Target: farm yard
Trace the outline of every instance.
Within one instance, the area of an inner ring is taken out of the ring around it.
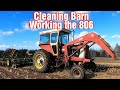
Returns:
[[[16,68],[8,67],[0,66],[0,79],[71,79],[69,75],[69,69],[66,69],[62,71],[58,70],[56,70],[52,72],[48,73],[39,73],[35,70],[33,66],[31,65],[32,66],[28,66]],[[86,72],[86,76],[85,79],[120,79],[120,60],[114,60],[110,58],[104,58],[100,57],[102,58],[96,58],[95,63],[97,64],[97,68],[95,73]]]
[[[120,21],[119,12],[117,11],[106,12],[82,11],[41,11],[37,12],[33,11],[24,12],[20,11],[21,12],[15,11],[7,11],[3,12],[3,10],[0,15],[1,26],[0,31],[0,39],[1,43],[0,44],[0,79],[120,79],[120,35],[119,30],[120,26],[118,24]],[[84,17],[77,21],[78,15],[75,15],[75,13],[84,14],[86,13],[87,17]],[[51,23],[56,23],[60,20],[60,25],[56,26]],[[60,13],[60,15],[66,15],[66,19],[64,16],[61,17],[61,21],[58,17]],[[46,20],[50,17],[45,15],[53,15],[53,17],[47,21]],[[41,27],[39,23],[44,23],[43,28],[38,28]],[[63,20],[68,20],[68,23]],[[110,32],[114,30],[114,32]]]

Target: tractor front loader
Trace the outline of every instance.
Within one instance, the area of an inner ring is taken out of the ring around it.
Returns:
[[[95,44],[99,45],[102,49],[106,51],[112,58],[115,58],[115,55],[109,44],[101,37],[97,34],[93,32],[87,34],[74,40],[70,42],[69,41],[69,34],[72,32],[69,30],[67,30],[63,28],[62,30],[52,30],[44,31],[40,33],[39,42],[39,46],[42,48],[36,52],[33,57],[33,63],[36,70],[42,73],[43,72],[48,72],[51,68],[56,67],[62,68],[69,67],[71,68],[70,73],[71,77],[75,79],[83,79],[85,76],[85,71],[89,69],[93,71],[95,71],[96,67],[95,63],[93,62],[94,58],[93,60],[90,56],[89,48]]]

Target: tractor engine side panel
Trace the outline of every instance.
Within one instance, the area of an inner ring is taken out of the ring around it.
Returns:
[[[51,46],[46,44],[47,45],[43,44],[45,45],[40,45],[40,47],[48,52],[50,52],[53,56],[57,56],[53,54],[53,50]]]

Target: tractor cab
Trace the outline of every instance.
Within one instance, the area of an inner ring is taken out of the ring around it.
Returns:
[[[62,46],[63,46],[67,43],[69,42],[69,34],[72,32],[69,30],[64,29],[60,30],[55,29],[53,30],[49,30],[41,32],[40,33],[39,45],[40,47],[48,52],[50,52],[53,56],[57,56],[62,53]]]

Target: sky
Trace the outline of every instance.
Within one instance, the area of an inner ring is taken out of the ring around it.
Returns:
[[[33,13],[36,11],[0,11],[0,49],[14,48],[17,49],[39,49],[38,42],[39,32],[43,31],[45,30],[34,30],[34,31],[29,29],[28,25],[28,21],[33,19]],[[94,21],[94,28],[92,29],[85,29],[87,30],[76,28],[75,31],[75,37],[77,37],[93,31],[97,33],[101,36],[113,47],[115,47],[116,43],[120,44],[120,11],[76,11],[79,12],[85,12],[89,13],[90,17],[91,18],[89,19]],[[42,11],[40,12],[47,13],[54,12],[56,11]],[[67,12],[69,15],[70,11],[59,11],[62,12]],[[94,48],[98,48],[100,47],[94,46]],[[73,21],[76,22],[78,21]]]

